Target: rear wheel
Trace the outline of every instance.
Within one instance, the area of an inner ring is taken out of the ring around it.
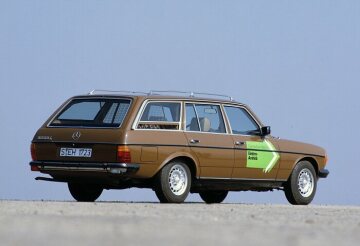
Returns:
[[[209,204],[214,203],[220,203],[224,201],[228,193],[228,191],[202,191],[204,192],[199,192],[199,194],[203,201]]]
[[[175,161],[168,164],[161,169],[156,178],[156,183],[155,192],[157,196],[161,203],[182,203],[188,196],[191,185],[191,175],[190,171],[188,167],[184,162]]]
[[[68,187],[71,194],[74,199],[80,202],[94,202],[101,194],[103,190],[101,186],[94,184],[78,183],[74,183],[70,182],[72,183],[68,183]]]
[[[288,180],[284,186],[284,191],[286,197],[290,204],[297,205],[306,205],[310,203],[313,199],[315,195],[317,186],[317,178],[315,170],[313,166],[310,162],[306,161],[300,161],[295,167],[292,172]]]

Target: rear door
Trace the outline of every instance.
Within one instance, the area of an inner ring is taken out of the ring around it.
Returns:
[[[196,103],[186,103],[186,126],[185,133],[187,140],[192,152],[195,154],[199,162],[200,168],[200,174],[201,178],[231,178],[231,175],[234,163],[234,158],[233,141],[231,137],[227,132],[224,122],[222,111],[220,105],[216,104]]]
[[[259,136],[260,132],[260,125],[245,107],[227,105],[229,106],[224,106],[225,111],[230,124],[235,152],[235,163],[232,178],[237,179],[260,179],[271,180],[275,179],[279,168],[279,161],[280,155],[277,151],[278,147],[276,143],[270,138],[266,137],[266,138]]]

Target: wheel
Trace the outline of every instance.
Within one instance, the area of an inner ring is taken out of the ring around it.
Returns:
[[[188,166],[184,163],[177,161],[175,161],[168,164],[161,169],[156,178],[155,192],[157,196],[161,203],[182,203],[188,196],[191,185],[191,174]]]
[[[95,184],[79,183],[68,183],[68,187],[71,194],[74,199],[80,202],[94,202],[101,194],[103,190],[104,189],[100,186]]]
[[[224,201],[228,193],[228,191],[202,191],[204,192],[199,192],[199,194],[203,201],[209,204],[214,203],[220,203]]]
[[[286,197],[290,204],[297,205],[306,205],[310,203],[313,199],[315,195],[317,186],[317,178],[314,167],[310,162],[306,161],[299,161],[294,168],[288,180],[284,186],[284,191]]]

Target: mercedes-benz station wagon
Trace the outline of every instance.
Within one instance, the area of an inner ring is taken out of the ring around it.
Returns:
[[[220,203],[225,199],[229,191],[260,191],[283,190],[288,201],[292,204],[309,204],[313,199],[316,191],[318,178],[326,178],[329,172],[325,168],[327,156],[323,148],[313,145],[275,138],[270,135],[270,127],[264,126],[248,106],[230,99],[220,99],[219,95],[194,93],[188,95],[158,92],[144,93],[100,91],[93,91],[86,95],[72,97],[57,109],[35,134],[31,146],[32,161],[30,162],[31,170],[50,175],[50,177],[36,177],[37,180],[61,182],[67,183],[71,195],[78,201],[95,201],[101,194],[104,189],[149,188],[154,190],[161,203],[182,203],[190,193],[198,193],[205,203]]]

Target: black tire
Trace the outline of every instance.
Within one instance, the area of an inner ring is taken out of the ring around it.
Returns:
[[[294,168],[287,182],[285,183],[284,188],[285,195],[290,204],[297,205],[308,205],[313,199],[315,195],[317,186],[317,176],[315,170],[313,166],[310,162],[306,161],[299,161]]]
[[[95,184],[79,183],[68,183],[68,187],[70,192],[72,196],[76,201],[83,202],[94,202],[101,194],[103,190],[104,189],[100,186]]]
[[[201,191],[203,192],[199,192],[199,194],[201,198],[205,203],[209,204],[216,203],[220,203],[224,201],[228,193],[228,191]]]
[[[180,203],[184,202],[188,195],[191,187],[192,179],[191,173],[188,166],[184,162],[175,161],[169,163],[160,170],[156,177],[155,192],[157,196],[161,203]]]

